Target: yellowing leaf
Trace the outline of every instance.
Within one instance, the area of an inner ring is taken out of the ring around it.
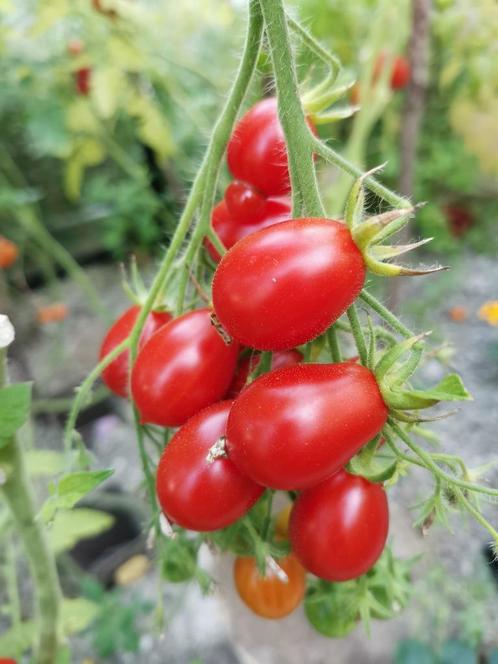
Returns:
[[[89,102],[87,99],[75,99],[69,106],[66,113],[66,125],[69,130],[76,133],[84,133],[95,134],[98,132],[99,126],[98,121],[93,112]]]
[[[138,134],[142,141],[156,151],[159,156],[163,158],[171,155],[174,151],[174,145],[168,122],[151,100],[144,96],[134,98],[129,108],[130,114],[138,118]]]
[[[81,192],[81,188],[84,172],[87,167],[96,165],[103,161],[106,153],[101,143],[94,139],[90,138],[78,141],[72,155],[66,162],[65,179],[65,193],[70,200],[75,200],[79,198]]]
[[[493,326],[498,326],[498,300],[490,301],[483,304],[480,308],[478,314],[480,318],[484,320],[488,323]]]
[[[126,81],[122,71],[115,67],[109,66],[99,68],[93,73],[91,93],[96,109],[99,115],[104,118],[111,118],[118,107],[126,85]]]
[[[94,536],[108,529],[112,526],[114,520],[112,516],[107,513],[91,509],[83,508],[77,508],[70,510],[59,510],[56,515],[48,532],[48,536],[50,544],[54,552],[58,554],[65,550],[71,549],[77,542],[88,537]]]

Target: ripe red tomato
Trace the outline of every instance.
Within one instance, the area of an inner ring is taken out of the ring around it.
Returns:
[[[276,98],[267,98],[256,103],[240,120],[237,124],[228,145],[227,154],[228,167],[234,177],[251,184],[268,196],[289,194],[290,184],[285,138],[278,116],[277,102]],[[314,132],[312,122],[308,121],[310,126]]]
[[[112,325],[104,338],[100,349],[99,360],[101,360],[117,346],[129,336],[141,309],[137,304],[126,310]],[[102,380],[110,390],[119,396],[128,397],[129,351],[127,350],[120,354],[104,371],[102,375]],[[156,312],[152,311],[148,316],[143,327],[139,342],[140,349],[157,330],[171,320],[171,315],[167,312]]]
[[[227,398],[233,398],[239,395],[242,390],[245,386],[250,373],[254,371],[260,362],[261,358],[260,354],[253,354],[242,357],[227,393]],[[303,359],[303,354],[295,349],[290,350],[278,351],[272,354],[271,363],[271,370],[273,370],[300,363]]]
[[[242,223],[229,212],[227,203],[224,199],[213,209],[212,218],[212,226],[215,231],[226,248],[229,249],[242,238],[264,228],[280,222],[289,219],[291,215],[291,205],[289,200],[284,197],[276,197],[266,199],[262,213],[258,219],[252,223]],[[211,256],[215,262],[219,262],[221,257],[210,241],[206,238],[205,245]]]
[[[236,365],[239,347],[236,342],[227,345],[213,326],[210,319],[211,309],[203,308],[185,314],[175,319],[155,333],[140,351],[132,371],[131,381],[132,395],[143,423],[152,423],[164,426],[178,426],[202,409],[223,398],[231,382]]]
[[[157,469],[156,490],[162,510],[171,521],[185,528],[198,531],[210,531],[226,527],[244,515],[262,494],[264,489],[243,475],[239,471],[229,458],[220,457],[209,463],[206,459],[210,449],[225,433],[227,419],[232,401],[222,401],[209,406],[188,420],[175,434],[164,450]]]
[[[301,493],[294,504],[290,520],[290,540],[293,551],[305,568],[320,578],[335,582],[344,581],[358,577],[368,571],[375,563],[381,554],[387,538],[389,523],[388,502],[382,486],[341,470],[322,483]]]
[[[75,73],[75,82],[78,93],[84,96],[88,95],[90,90],[91,69],[88,67],[78,69]]]
[[[396,90],[401,89],[407,86],[411,77],[411,70],[408,60],[403,56],[398,55],[394,59],[391,72],[390,85],[391,89]],[[386,54],[385,52],[381,52],[377,57],[374,64],[372,79],[374,83],[378,80],[385,66]]]
[[[364,445],[382,430],[389,411],[381,396],[375,377],[366,367],[345,362],[337,364],[299,364],[263,374],[247,387],[236,400],[230,413],[227,428],[227,447],[230,457],[243,473],[264,486],[282,490],[303,489],[317,484],[339,469]]]
[[[236,557],[234,564],[234,579],[237,592],[244,603],[256,614],[266,619],[279,619],[291,613],[302,601],[305,591],[305,572],[301,565],[294,556],[291,554],[278,560],[277,563],[289,578],[287,582],[279,579],[274,572],[267,569],[267,575],[262,577],[257,567],[254,557]]]
[[[224,197],[229,214],[238,224],[252,224],[261,218],[264,214],[266,199],[259,191],[249,184],[244,182],[235,180],[229,184],[225,191]]]
[[[279,350],[292,348],[309,341],[325,331],[353,303],[365,281],[365,264],[362,254],[355,244],[347,227],[340,222],[321,218],[291,219],[271,226],[242,239],[224,255],[215,273],[212,293],[215,312],[220,322],[230,335],[244,345],[263,350]]]

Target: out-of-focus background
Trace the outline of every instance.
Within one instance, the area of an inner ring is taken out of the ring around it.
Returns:
[[[18,332],[11,359],[14,376],[35,380],[35,440],[48,454],[38,458],[34,475],[43,483],[57,468],[63,422],[73,391],[96,362],[100,341],[109,322],[127,306],[118,266],[133,254],[147,280],[168,242],[237,65],[244,34],[246,4],[245,0],[49,0],[0,0],[0,312],[9,314]],[[289,0],[287,6],[344,64],[343,80],[358,80],[345,102],[362,106],[353,117],[320,128],[320,134],[358,165],[369,168],[387,162],[381,177],[387,185],[425,203],[410,226],[411,236],[435,238],[421,260],[453,268],[441,275],[387,284],[379,279],[370,285],[419,331],[432,329],[437,357],[423,368],[430,381],[439,378],[442,362],[459,371],[475,399],[456,416],[434,425],[445,447],[464,456],[471,468],[498,457],[498,6],[494,0]],[[215,592],[204,597],[198,584],[160,584],[141,534],[143,515],[141,476],[128,409],[103,390],[79,420],[79,427],[91,449],[96,466],[117,468],[109,486],[94,500],[115,519],[110,532],[75,544],[70,535],[60,538],[61,563],[69,578],[75,569],[84,571],[83,595],[100,607],[91,625],[74,640],[74,662],[167,662],[173,664],[266,664],[396,662],[400,664],[498,662],[497,573],[489,563],[486,532],[460,518],[451,531],[435,525],[425,536],[413,526],[413,506],[426,496],[431,482],[421,473],[401,481],[391,496],[393,550],[405,557],[417,556],[411,606],[390,622],[375,621],[369,635],[361,625],[344,640],[329,640],[310,629],[300,611],[279,622],[265,622],[249,613],[233,592],[231,561],[202,551],[205,565],[218,582]],[[427,65],[415,73],[416,87],[383,80],[365,87],[366,73],[380,55],[414,56]],[[328,214],[339,215],[350,180],[316,161]],[[272,89],[269,62],[264,54],[247,105]],[[165,615],[156,615],[157,593],[165,593]],[[430,5],[427,27],[412,13]],[[309,56],[297,49],[302,75],[310,65]],[[496,504],[485,507],[496,524]],[[4,625],[0,614],[0,647]]]

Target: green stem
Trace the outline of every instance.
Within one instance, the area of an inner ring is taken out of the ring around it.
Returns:
[[[372,295],[366,291],[362,290],[359,297],[375,311],[378,315],[381,318],[386,322],[401,335],[407,338],[415,336],[413,332],[407,327],[391,312]]]
[[[157,515],[157,504],[154,477],[150,468],[150,461],[145,446],[143,431],[143,429],[140,423],[138,410],[134,406],[133,410],[135,427],[137,438],[140,458],[144,472],[149,502],[153,513],[153,521],[157,530],[160,528],[156,517]]]
[[[339,344],[337,332],[335,324],[328,329],[327,334],[327,340],[332,361],[335,363],[338,363],[342,361],[342,356]]]
[[[457,499],[466,510],[473,516],[475,520],[483,526],[491,535],[495,541],[496,546],[498,543],[498,533],[495,528],[491,525],[479,511],[468,499],[465,495],[464,491],[460,489],[454,489]]]
[[[262,538],[264,542],[268,541],[271,523],[273,502],[275,491],[271,489],[267,492],[269,493],[268,498],[267,512],[265,518],[262,530]]]
[[[236,117],[253,73],[259,52],[262,34],[262,20],[257,0],[251,0],[249,10],[249,21],[245,45],[241,63],[221,116],[215,127],[202,163],[194,182],[184,210],[180,218],[178,225],[138,318],[130,335],[131,353],[131,363],[133,364],[136,357],[138,340],[146,318],[152,307],[165,279],[168,277],[169,271],[185,239],[195,212],[204,199],[204,193],[206,186],[206,179],[213,163],[221,159]],[[203,223],[208,227],[210,210],[199,225]],[[195,243],[201,235],[199,230],[195,236]],[[189,256],[195,255],[195,250],[189,250]],[[202,228],[202,234],[206,233],[206,228]],[[212,171],[210,176],[212,184]]]
[[[390,419],[389,424],[394,432],[423,462],[426,468],[431,471],[436,476],[448,484],[463,488],[477,493],[481,493],[498,497],[498,490],[475,484],[464,480],[460,480],[445,472],[434,462],[430,453],[428,453],[411,440],[410,438],[403,430],[400,426]]]
[[[316,56],[330,66],[334,79],[341,69],[341,65],[338,59],[331,53],[321,46],[321,45],[311,34],[311,33],[298,22],[287,14],[287,23],[293,32],[294,31],[304,45]]]
[[[60,610],[61,594],[54,556],[49,546],[45,533],[40,522],[36,517],[36,504],[27,474],[23,452],[18,436],[14,436],[0,451],[0,465],[5,468],[6,479],[0,489],[9,507],[16,530],[23,544],[33,577],[37,607],[37,642],[35,660],[38,664],[53,664],[56,659],[60,629]],[[5,378],[6,349],[0,349],[0,362],[3,366],[1,373]],[[3,379],[0,386],[4,385]]]
[[[313,150],[326,161],[334,164],[344,171],[352,176],[356,179],[362,176],[363,172],[359,167],[355,166],[329,146],[322,142],[319,138],[312,136]],[[404,208],[411,207],[410,201],[392,191],[380,183],[374,177],[370,176],[364,179],[365,186],[378,196],[389,203],[394,207]]]
[[[312,135],[306,122],[299,95],[294,60],[290,44],[286,18],[281,0],[260,0],[273,64],[278,101],[279,117],[285,135],[292,189],[293,216],[324,216],[324,209],[320,196],[313,162]]]
[[[362,365],[367,365],[368,355],[366,343],[358,316],[356,305],[354,303],[347,311],[347,315],[350,323],[351,329]]]

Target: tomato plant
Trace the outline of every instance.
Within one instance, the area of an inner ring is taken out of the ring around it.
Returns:
[[[357,451],[380,431],[386,422],[388,412],[373,374],[365,367],[349,363],[336,364],[299,364],[262,375],[241,393],[230,412],[227,428],[227,445],[230,457],[241,471],[262,485],[277,489],[302,489],[320,482],[347,462]]]
[[[207,457],[211,447],[225,434],[226,422],[232,402],[224,401],[211,405],[193,417],[177,431],[163,452],[157,469],[156,488],[160,504],[167,517],[173,522],[185,528],[200,531],[216,530],[227,526],[244,515],[261,495],[264,489],[243,475],[235,466],[229,458],[219,457],[210,462]]]
[[[363,574],[373,566],[383,551],[387,537],[389,524],[388,503],[383,487],[341,470],[324,482],[301,493],[296,500],[290,519],[290,538],[293,551],[305,568],[320,578],[332,581],[344,581],[355,578]]]
[[[203,408],[222,398],[226,392],[233,377],[238,355],[238,343],[226,344],[211,322],[211,310],[204,308],[187,313],[173,320],[156,332],[144,345],[139,353],[131,374],[131,386],[132,396],[140,414],[141,421],[166,426],[178,426]]]
[[[102,342],[99,355],[101,360],[129,336],[140,312],[140,306],[134,305],[127,309],[112,325],[107,332]],[[125,350],[112,361],[104,370],[102,374],[102,379],[109,389],[119,396],[124,397],[128,396],[129,366],[129,351]],[[171,316],[168,312],[158,311],[152,311],[148,315],[141,333],[139,343],[141,347],[161,327],[171,320]]]
[[[213,283],[213,303],[217,317],[228,333],[244,345],[263,350],[276,350],[287,349],[309,341],[319,335],[339,317],[356,298],[365,281],[365,265],[361,252],[355,244],[347,227],[339,222],[320,218],[303,218],[290,220],[264,229],[241,240],[223,257],[216,271]]]
[[[276,572],[268,569],[265,576],[261,575],[254,557],[236,557],[234,564],[234,580],[237,591],[243,602],[256,614],[266,619],[279,619],[286,616],[296,609],[303,599],[305,590],[305,572],[301,565],[294,556],[291,554],[283,558],[278,559],[277,563],[286,576],[287,580],[279,578]]]

